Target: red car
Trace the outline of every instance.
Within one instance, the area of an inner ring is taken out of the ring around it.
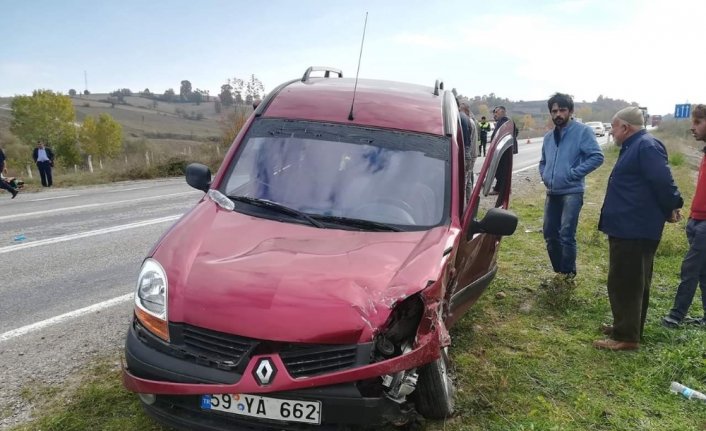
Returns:
[[[188,430],[220,430],[246,428],[296,429],[356,425],[404,424],[419,413],[428,418],[445,418],[454,412],[454,391],[449,369],[450,328],[479,297],[497,272],[496,258],[501,236],[513,234],[518,219],[506,209],[509,200],[511,169],[501,173],[509,179],[497,198],[487,197],[501,157],[512,158],[512,123],[505,123],[491,144],[471,196],[464,197],[464,151],[456,99],[438,80],[433,87],[383,81],[343,79],[341,71],[310,68],[302,78],[280,85],[262,101],[239,133],[214,178],[204,165],[192,164],[187,168],[186,181],[207,195],[166,232],[143,263],[136,286],[134,316],[125,345],[124,387],[137,393],[146,411],[161,423]]]

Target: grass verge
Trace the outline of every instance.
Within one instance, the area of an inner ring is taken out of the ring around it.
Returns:
[[[514,200],[511,206],[521,219],[517,232],[511,237],[504,239],[499,260],[501,268],[489,291],[452,331],[454,368],[458,391],[456,416],[446,421],[427,421],[421,428],[429,430],[659,430],[706,431],[706,406],[670,393],[668,389],[672,379],[702,391],[706,390],[706,330],[695,328],[667,329],[660,326],[659,320],[670,308],[679,275],[681,260],[687,246],[683,230],[685,222],[667,226],[656,257],[648,320],[641,349],[637,352],[607,352],[594,349],[590,342],[601,337],[598,329],[601,322],[610,322],[610,311],[605,287],[608,261],[606,240],[596,227],[608,176],[617,157],[615,148],[606,150],[606,164],[589,177],[578,232],[578,276],[574,284],[553,280],[541,233],[543,204],[542,189]],[[77,389],[55,393],[31,402],[43,413],[40,418],[14,430],[161,430],[140,410],[136,397],[122,389],[119,373],[113,358],[95,366]],[[694,189],[694,166],[681,160],[672,170],[688,204]]]

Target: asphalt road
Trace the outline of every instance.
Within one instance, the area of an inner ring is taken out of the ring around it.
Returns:
[[[129,182],[82,188],[44,189],[36,193],[22,192],[12,201],[8,193],[0,193],[0,362],[0,411],[13,413],[8,417],[0,416],[0,429],[27,418],[28,410],[16,395],[27,386],[58,384],[75,374],[93,357],[120,350],[130,319],[132,310],[131,297],[141,262],[163,232],[202,197],[204,193],[188,187],[183,178],[166,180]]]

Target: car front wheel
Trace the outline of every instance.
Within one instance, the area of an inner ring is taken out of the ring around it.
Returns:
[[[431,419],[442,419],[450,417],[454,411],[454,403],[455,389],[449,373],[450,359],[448,355],[448,348],[443,348],[439,359],[426,365],[419,369],[417,387],[413,394],[413,398],[417,411],[426,418]]]

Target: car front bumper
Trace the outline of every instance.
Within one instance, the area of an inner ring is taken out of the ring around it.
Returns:
[[[227,373],[180,359],[151,347],[140,340],[133,325],[128,333],[125,351],[126,365],[123,369],[123,384],[131,392],[156,395],[156,402],[148,404],[143,402],[144,409],[158,421],[181,429],[218,430],[230,429],[240,423],[239,429],[285,428],[292,429],[306,428],[306,425],[267,421],[228,413],[200,410],[200,396],[204,394],[249,394],[281,399],[321,402],[321,427],[346,424],[353,425],[373,426],[388,423],[406,423],[416,414],[407,403],[397,403],[389,398],[382,392],[362,394],[357,383],[374,381],[382,376],[393,375],[431,362],[437,358],[442,347],[440,335],[444,329],[435,324],[420,337],[417,348],[403,355],[382,361],[325,374],[301,378],[295,378],[290,375],[278,354],[253,355],[242,374]],[[264,386],[258,383],[254,376],[255,363],[266,356],[278,370],[276,376],[270,384]]]

